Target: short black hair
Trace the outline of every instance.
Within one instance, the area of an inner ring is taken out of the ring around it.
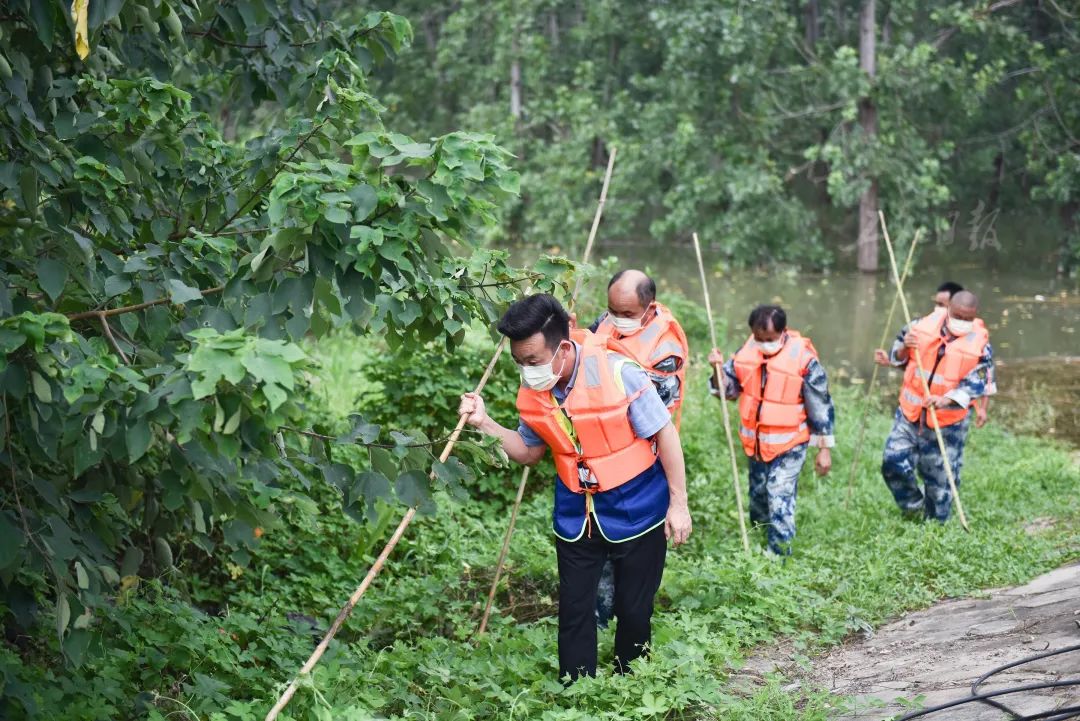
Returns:
[[[963,286],[953,281],[945,281],[938,286],[936,293],[945,292],[949,293],[950,298],[958,292],[964,290]]]
[[[558,300],[548,294],[535,294],[518,300],[510,306],[500,320],[497,327],[498,331],[512,341],[519,341],[527,339],[537,333],[542,333],[547,348],[554,351],[562,341],[569,339],[569,316]]]
[[[644,274],[644,279],[639,282],[635,290],[639,301],[644,308],[656,300],[656,285],[654,280],[646,274]],[[619,270],[609,281],[608,287],[609,291],[613,285],[620,280],[627,271],[625,270]]]
[[[782,332],[786,330],[786,313],[780,306],[772,305],[759,305],[752,310],[748,319],[748,324],[751,330],[768,330],[770,323],[775,331]]]

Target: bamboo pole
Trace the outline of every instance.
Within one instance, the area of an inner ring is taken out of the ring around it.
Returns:
[[[499,554],[495,572],[481,620],[476,633],[478,636],[484,634],[490,617],[497,588],[509,549],[518,514],[530,473],[532,467],[526,466],[523,470],[512,509],[509,522]]]
[[[266,716],[264,721],[273,721],[293,697],[302,678],[311,672],[326,650],[329,644],[380,571],[407,528],[415,516],[416,508],[412,507],[407,510],[390,539],[363,580],[340,611],[327,633],[304,664]],[[500,341],[474,391],[480,393],[488,381],[506,344],[505,336]],[[439,462],[445,462],[449,456],[461,433],[467,416],[463,414],[459,418],[457,423],[439,457]]]
[[[854,480],[865,437],[867,417],[872,399],[873,393],[880,370],[880,366],[875,362],[870,381],[866,392],[863,406],[858,425],[859,431],[849,475],[847,494],[845,501],[845,510],[848,506],[853,494]],[[892,323],[902,290],[902,286],[898,286],[892,300],[884,326],[881,341],[876,348],[884,348],[892,328]],[[915,249],[918,245],[921,229],[919,229],[909,248],[900,282],[905,283],[910,271]]]
[[[962,505],[946,446],[937,419],[936,408],[932,405],[928,405],[927,409],[942,456],[943,464],[957,510],[960,522],[965,531],[970,531]],[[891,241],[887,228],[883,212],[879,211],[879,216],[888,253],[893,276],[898,286],[898,292],[906,323],[910,326],[911,318],[904,293],[902,282],[899,275]],[[914,354],[916,364],[923,387],[925,399],[929,399],[931,395],[929,385],[918,349],[913,353],[909,352],[909,356]]]
[[[608,190],[617,154],[617,148],[612,147],[602,185],[601,192],[588,237],[581,264],[587,264],[598,229],[606,202]],[[584,279],[583,275],[578,275],[569,306],[572,309],[582,287]]]
[[[495,572],[480,623],[477,630],[477,636],[485,633],[491,612],[498,585],[505,563],[523,496],[531,470],[530,466],[525,466],[522,473],[508,525],[498,559]],[[590,256],[605,205],[609,186],[618,148],[612,147],[602,185],[601,192],[588,237],[581,264],[586,264]],[[568,308],[572,312],[577,297],[582,287],[583,276],[578,275]]]
[[[742,543],[745,551],[749,552],[750,548],[747,534],[736,455],[731,428],[731,423],[724,393],[723,371],[720,364],[713,364],[717,386],[721,395],[720,400],[724,428],[730,457],[733,482],[737,504],[738,517]],[[692,236],[701,280],[710,332],[713,348],[718,347],[703,261],[700,250],[698,235],[695,231]]]

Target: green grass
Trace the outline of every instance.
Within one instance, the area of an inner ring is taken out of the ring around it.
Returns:
[[[462,504],[440,497],[438,514],[417,520],[283,719],[783,719],[822,720],[844,702],[812,689],[788,693],[777,678],[751,693],[729,684],[728,676],[760,645],[787,637],[807,656],[907,610],[990,587],[1018,584],[1080,556],[1080,471],[1067,449],[1040,439],[1016,436],[993,425],[971,433],[961,491],[972,529],[902,521],[876,469],[892,410],[881,406],[871,413],[853,503],[843,507],[860,400],[853,390],[836,391],[839,423],[832,476],[819,480],[808,464],[800,483],[794,555],[784,563],[763,553],[763,532],[752,532],[753,553],[741,550],[726,448],[716,399],[705,397],[702,366],[691,372],[693,384],[683,422],[694,532],[690,545],[670,552],[654,624],[654,653],[627,678],[603,674],[565,689],[556,679],[555,558],[549,522],[551,475],[535,472],[510,553],[509,574],[499,592],[499,613],[482,639],[473,637],[507,519],[518,470],[492,467],[473,483],[485,500]],[[10,646],[0,653],[0,667],[9,693],[32,688],[44,718],[261,719],[365,572],[404,509],[379,506],[379,523],[365,528],[341,516],[330,490],[315,488],[282,497],[288,523],[266,533],[250,567],[181,565],[179,576],[132,590],[110,610],[85,664],[78,670],[60,668],[44,654],[22,667]],[[329,353],[310,403],[331,417],[345,414],[356,394],[379,393],[363,376],[365,365],[384,358],[365,341],[338,340],[315,351]],[[1029,536],[1025,523],[1049,515],[1059,520],[1050,530]],[[602,666],[612,657],[611,630],[600,635]],[[490,347],[482,337],[472,358],[487,355]],[[506,394],[507,372],[495,394]]]

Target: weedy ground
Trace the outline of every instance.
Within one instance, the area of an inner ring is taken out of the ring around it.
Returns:
[[[463,447],[476,474],[467,501],[440,496],[438,512],[415,523],[282,719],[704,719],[814,721],[827,718],[846,703],[817,690],[785,691],[783,678],[747,692],[728,682],[729,676],[756,647],[783,637],[809,660],[815,652],[908,610],[985,588],[1019,583],[1080,556],[1080,470],[1067,447],[992,424],[971,434],[960,488],[972,528],[902,520],[878,474],[881,445],[890,425],[892,408],[875,404],[867,418],[867,438],[849,507],[845,505],[848,471],[861,408],[858,390],[836,389],[838,427],[833,474],[820,480],[808,463],[800,483],[795,554],[785,561],[763,554],[763,531],[753,530],[751,554],[741,550],[727,450],[716,400],[704,395],[706,369],[695,366],[683,424],[694,532],[689,545],[670,552],[655,618],[652,655],[629,676],[601,675],[566,688],[556,679],[556,569],[549,519],[551,471],[534,472],[488,634],[477,639],[475,631],[509,513],[518,470],[494,465],[497,455],[471,442]],[[248,568],[192,556],[179,559],[174,575],[127,590],[105,618],[81,668],[66,667],[50,652],[20,659],[10,644],[0,654],[6,693],[32,693],[44,719],[143,718],[229,720],[261,719],[366,571],[404,509],[376,504],[366,526],[341,515],[334,488],[298,488],[282,498],[287,523],[266,531]],[[443,374],[446,354],[400,358],[367,341],[338,336],[313,349],[321,364],[312,383],[310,405],[332,425],[358,406],[387,424],[407,416],[452,426],[457,394],[478,375],[494,344],[482,336],[458,356],[464,367]],[[507,359],[490,392],[499,420],[509,425],[514,374]],[[1059,520],[1045,533],[1026,535],[1024,524],[1048,516]],[[612,658],[612,631],[600,633],[601,660]]]

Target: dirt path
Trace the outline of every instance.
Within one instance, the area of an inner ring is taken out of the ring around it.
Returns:
[[[921,704],[924,708],[967,696],[971,683],[992,668],[1047,650],[1080,644],[1080,564],[1057,569],[1021,587],[991,591],[987,598],[951,600],[908,615],[877,630],[872,637],[842,646],[814,660],[808,673],[785,660],[782,649],[749,662],[743,672],[747,679],[775,669],[798,681],[792,684],[830,689],[838,695],[854,697],[857,705],[839,721],[875,721],[891,718],[912,708],[897,701],[923,696]],[[998,674],[980,688],[983,692],[1008,686],[1080,678],[1080,650]],[[1080,687],[1071,687],[1012,695],[1002,700],[1019,713],[1027,714],[1080,704]],[[969,704],[924,717],[930,721],[997,721],[1011,717],[984,704]]]

